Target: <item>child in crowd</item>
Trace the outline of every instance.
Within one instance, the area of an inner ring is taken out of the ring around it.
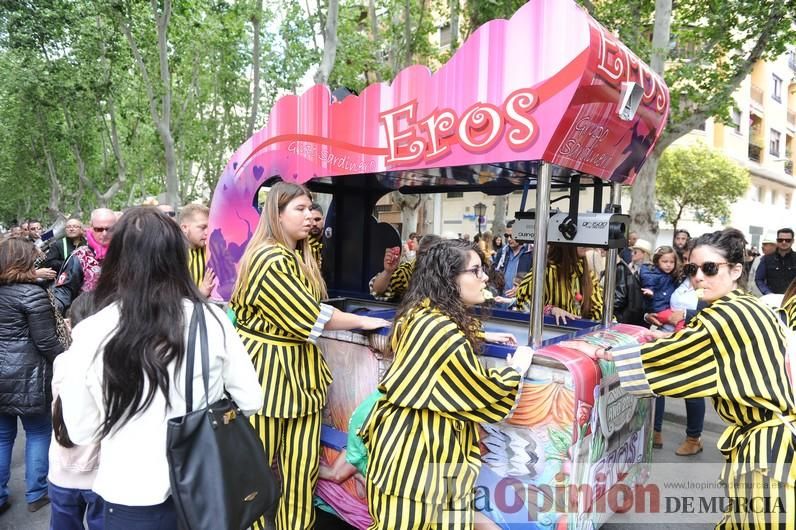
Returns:
[[[671,297],[678,285],[680,277],[677,254],[671,246],[661,246],[654,252],[652,265],[646,265],[641,268],[639,274],[642,291],[645,297],[645,312],[654,316],[664,324],[662,328],[665,332],[683,329],[685,323],[683,319],[674,326],[667,323],[672,311],[670,304]]]
[[[53,407],[53,438],[49,451],[49,495],[51,502],[51,513],[50,530],[73,529],[83,529],[84,517],[89,530],[102,530],[104,526],[104,500],[91,490],[97,472],[99,461],[99,444],[76,446],[71,441],[63,421],[62,407],[59,392],[69,360],[70,350],[56,357],[54,364],[52,385]],[[75,326],[82,320],[95,312],[93,293],[82,293],[72,304],[69,311],[71,328]]]

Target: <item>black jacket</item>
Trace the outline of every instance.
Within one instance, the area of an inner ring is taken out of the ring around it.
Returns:
[[[42,267],[46,268],[50,268],[57,272],[61,269],[66,260],[76,248],[85,244],[85,240],[81,238],[77,245],[68,238],[65,237],[53,242],[49,247]]]
[[[614,305],[614,314],[618,322],[648,327],[644,320],[644,299],[641,289],[641,285],[638,276],[631,271],[629,266],[622,260],[617,266],[616,283]]]
[[[17,283],[0,286],[0,414],[19,415],[41,414],[49,412],[51,403],[52,360],[64,350],[57,337],[53,308],[45,289],[35,284]]]

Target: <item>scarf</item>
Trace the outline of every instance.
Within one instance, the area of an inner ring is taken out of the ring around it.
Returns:
[[[88,246],[92,249],[98,262],[102,262],[104,259],[107,252],[108,247],[99,243],[95,238],[92,231],[87,231],[86,236]]]

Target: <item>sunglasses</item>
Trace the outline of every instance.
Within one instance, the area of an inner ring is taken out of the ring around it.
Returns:
[[[109,227],[92,227],[92,231],[96,233],[110,232],[111,228]]]
[[[176,216],[176,212],[174,211],[166,211],[162,213],[164,213],[168,216],[173,218],[174,217]]]
[[[793,238],[777,238],[776,240],[778,243],[791,242],[793,241]]]
[[[705,276],[714,276],[718,274],[720,265],[731,265],[727,262],[704,262],[701,266],[691,263],[685,264],[683,267],[683,271],[687,276],[694,277],[700,268]]]
[[[512,238],[512,234],[504,233],[503,236],[505,239],[509,239]]]

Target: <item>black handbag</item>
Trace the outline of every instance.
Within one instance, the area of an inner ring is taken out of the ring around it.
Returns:
[[[175,505],[180,528],[187,530],[242,530],[249,527],[264,514],[272,509],[279,496],[279,488],[266,457],[262,443],[251,424],[232,400],[225,397],[204,408],[193,410],[193,378],[197,331],[200,339],[202,375],[205,393],[205,404],[208,400],[209,372],[208,338],[204,310],[201,303],[195,303],[189,329],[189,340],[186,358],[186,380],[185,385],[186,415],[168,420],[167,433],[167,452],[172,497]]]

